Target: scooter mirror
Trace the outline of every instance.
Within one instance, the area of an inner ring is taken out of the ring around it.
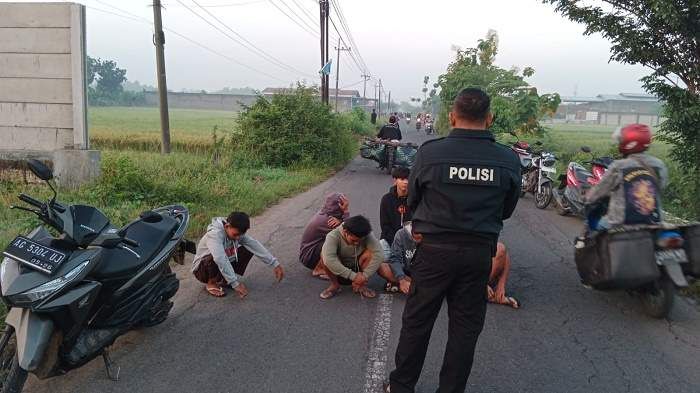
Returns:
[[[581,148],[581,152],[582,151],[586,153],[591,153],[591,148],[587,146],[582,146]]]
[[[536,140],[535,145],[540,146],[544,145],[543,144],[541,141],[537,141]]]
[[[34,159],[28,159],[27,163],[32,173],[42,180],[47,181],[53,179],[53,175],[52,170],[48,168],[45,164],[38,160]]]

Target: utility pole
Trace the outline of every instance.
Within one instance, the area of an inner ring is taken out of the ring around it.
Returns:
[[[374,93],[373,100],[374,106],[373,104],[373,109],[377,110],[377,93],[378,85],[376,82],[374,85]]]
[[[338,39],[338,45],[335,49],[337,50],[337,56],[336,75],[335,98],[335,111],[338,112],[338,107],[339,79],[340,55],[340,51],[349,51],[352,49],[348,47],[341,47],[340,44],[340,36]]]
[[[168,108],[167,88],[165,66],[164,51],[165,37],[162,29],[161,6],[160,0],[153,0],[154,24],[154,31],[153,42],[156,47],[157,79],[159,94],[160,115],[162,136],[161,154],[169,154],[171,150],[170,143],[169,115]]]
[[[330,12],[329,5],[329,0],[323,0],[324,10],[324,29],[325,31],[321,33],[325,35],[324,41],[325,45],[325,61],[327,64],[330,60],[329,49],[329,16]],[[329,75],[325,75],[325,94],[324,103],[329,104],[329,84],[330,82]]]
[[[388,110],[390,116],[392,112],[391,95],[391,91],[389,91],[388,98]]]
[[[378,111],[379,113],[380,118],[382,113],[381,108],[381,102],[382,84],[381,79],[379,79],[379,88],[378,90],[379,94],[379,98],[378,103],[379,109]]]
[[[367,107],[366,106],[366,91],[367,81],[372,77],[369,75],[364,74],[360,76],[363,78],[364,85],[363,83],[363,106]]]
[[[325,94],[325,83],[326,79],[323,71],[326,64],[325,45],[325,29],[324,25],[325,21],[325,11],[324,0],[319,0],[320,18],[320,36],[321,58],[321,85],[319,93],[321,97],[321,101],[324,102]]]

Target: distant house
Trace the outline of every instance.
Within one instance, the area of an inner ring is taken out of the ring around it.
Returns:
[[[601,94],[594,97],[561,97],[562,101],[553,120],[559,122],[600,124],[605,125],[621,125],[633,123],[642,123],[652,125],[658,125],[660,121],[660,113],[662,104],[654,95],[626,93],[618,94]]]
[[[361,107],[366,110],[370,111],[374,106],[374,99],[363,99],[358,90],[350,90],[338,89],[338,112],[346,112],[351,110],[356,107]],[[273,88],[267,87],[262,92],[262,96],[270,97],[276,94],[284,94],[293,91],[293,88]],[[335,108],[335,99],[336,89],[329,89],[329,102],[332,108]],[[318,92],[314,95],[321,97]]]

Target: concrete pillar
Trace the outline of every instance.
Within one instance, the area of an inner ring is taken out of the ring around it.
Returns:
[[[53,153],[53,164],[54,176],[59,186],[64,187],[75,188],[82,184],[93,180],[100,176],[101,169],[100,166],[100,151],[96,150],[58,150]]]

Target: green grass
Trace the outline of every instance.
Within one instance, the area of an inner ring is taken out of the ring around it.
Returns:
[[[160,149],[161,132],[159,108],[123,107],[89,107],[88,112],[88,120],[91,143],[94,148],[103,149],[156,151]],[[237,113],[228,111],[177,109],[169,110],[172,151],[200,153],[210,150],[213,143],[212,132],[215,127],[219,136],[230,135],[236,121]]]
[[[245,211],[252,215],[258,214],[282,198],[305,190],[328,177],[333,171],[327,168],[296,168],[248,167],[242,160],[224,159],[217,165],[213,164],[209,156],[181,153],[174,153],[168,156],[142,152],[104,151],[102,159],[103,175],[100,180],[76,190],[60,190],[59,199],[67,203],[81,203],[95,206],[101,210],[118,226],[122,225],[136,217],[140,212],[168,204],[181,203],[190,209],[191,221],[188,236],[195,238],[202,234],[213,216],[225,216],[233,210]],[[51,194],[44,184],[26,184],[6,181],[0,183],[3,192],[0,196],[0,247],[4,248],[16,235],[25,233],[40,223],[30,214],[8,208],[12,204],[22,204],[15,198],[18,193],[23,192],[45,199]]]

